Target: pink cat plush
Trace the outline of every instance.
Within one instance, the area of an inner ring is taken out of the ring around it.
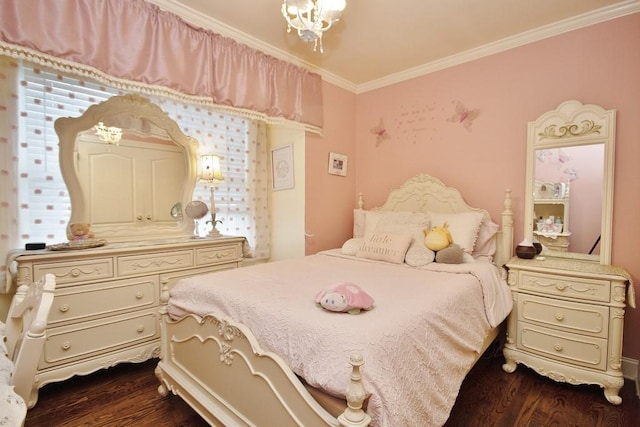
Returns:
[[[342,312],[347,312],[350,314],[359,314],[361,310],[371,310],[375,300],[358,286],[352,283],[343,283],[324,290],[318,294],[315,301],[320,306],[329,311]]]

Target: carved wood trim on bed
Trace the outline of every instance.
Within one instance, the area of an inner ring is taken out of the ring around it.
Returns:
[[[331,415],[316,401],[278,355],[263,351],[252,332],[245,326],[230,319],[219,319],[210,315],[203,318],[192,314],[175,321],[166,313],[169,293],[167,284],[163,282],[161,300],[161,359],[156,369],[156,375],[160,380],[159,393],[164,396],[170,391],[180,396],[206,420],[212,425],[260,425],[267,419],[270,425],[287,425],[310,426],[322,425],[339,426],[367,426],[371,419],[362,409],[365,393],[359,369],[363,361],[359,355],[353,355],[348,363],[352,365],[351,377],[347,392],[348,408],[336,418]],[[488,219],[488,211],[469,207],[457,190],[446,186],[439,180],[426,174],[420,174],[407,181],[399,188],[390,192],[388,199],[379,209],[393,210],[453,212],[482,211]],[[506,190],[501,229],[497,236],[497,252],[494,260],[499,267],[510,258],[513,246],[513,216],[510,190]],[[489,342],[495,337],[497,328],[492,331]],[[361,196],[357,207],[363,208]]]

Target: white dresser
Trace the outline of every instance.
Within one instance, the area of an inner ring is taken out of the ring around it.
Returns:
[[[504,350],[506,362],[502,368],[507,372],[513,372],[519,362],[552,379],[573,384],[597,384],[604,388],[605,397],[613,404],[620,404],[622,400],[618,394],[624,383],[621,367],[624,316],[627,303],[635,308],[635,298],[628,273],[622,268],[577,260],[554,258],[542,260],[528,260],[513,258],[506,265],[508,272],[508,283],[513,294],[514,308],[507,321],[507,340]]]
[[[123,362],[140,362],[159,355],[159,302],[162,285],[170,288],[181,278],[203,273],[240,267],[242,260],[244,237],[226,237],[216,239],[185,239],[169,242],[127,243],[111,244],[101,248],[63,251],[26,251],[13,254],[17,269],[17,284],[29,283],[46,273],[54,273],[57,283],[53,305],[48,319],[46,343],[40,360],[32,393],[35,402],[39,388],[48,383],[63,380],[75,375],[82,375]]]

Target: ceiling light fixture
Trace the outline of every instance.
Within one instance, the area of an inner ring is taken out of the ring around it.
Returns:
[[[123,133],[122,129],[118,127],[111,127],[105,126],[103,122],[98,122],[94,127],[95,133],[99,139],[108,144],[112,144],[118,146]]]
[[[333,24],[339,20],[346,5],[346,0],[284,0],[282,6],[282,13],[288,24],[287,32],[291,32],[292,28],[296,29],[299,36],[304,42],[314,42],[314,52],[319,46],[321,54],[323,52],[322,37],[323,32],[329,29]]]

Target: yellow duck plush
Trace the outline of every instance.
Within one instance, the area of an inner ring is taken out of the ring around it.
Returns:
[[[448,225],[446,222],[441,226],[437,226],[433,227],[430,231],[426,230],[424,232],[425,236],[424,243],[427,248],[433,251],[439,251],[448,247],[453,241],[450,233],[448,229]]]

